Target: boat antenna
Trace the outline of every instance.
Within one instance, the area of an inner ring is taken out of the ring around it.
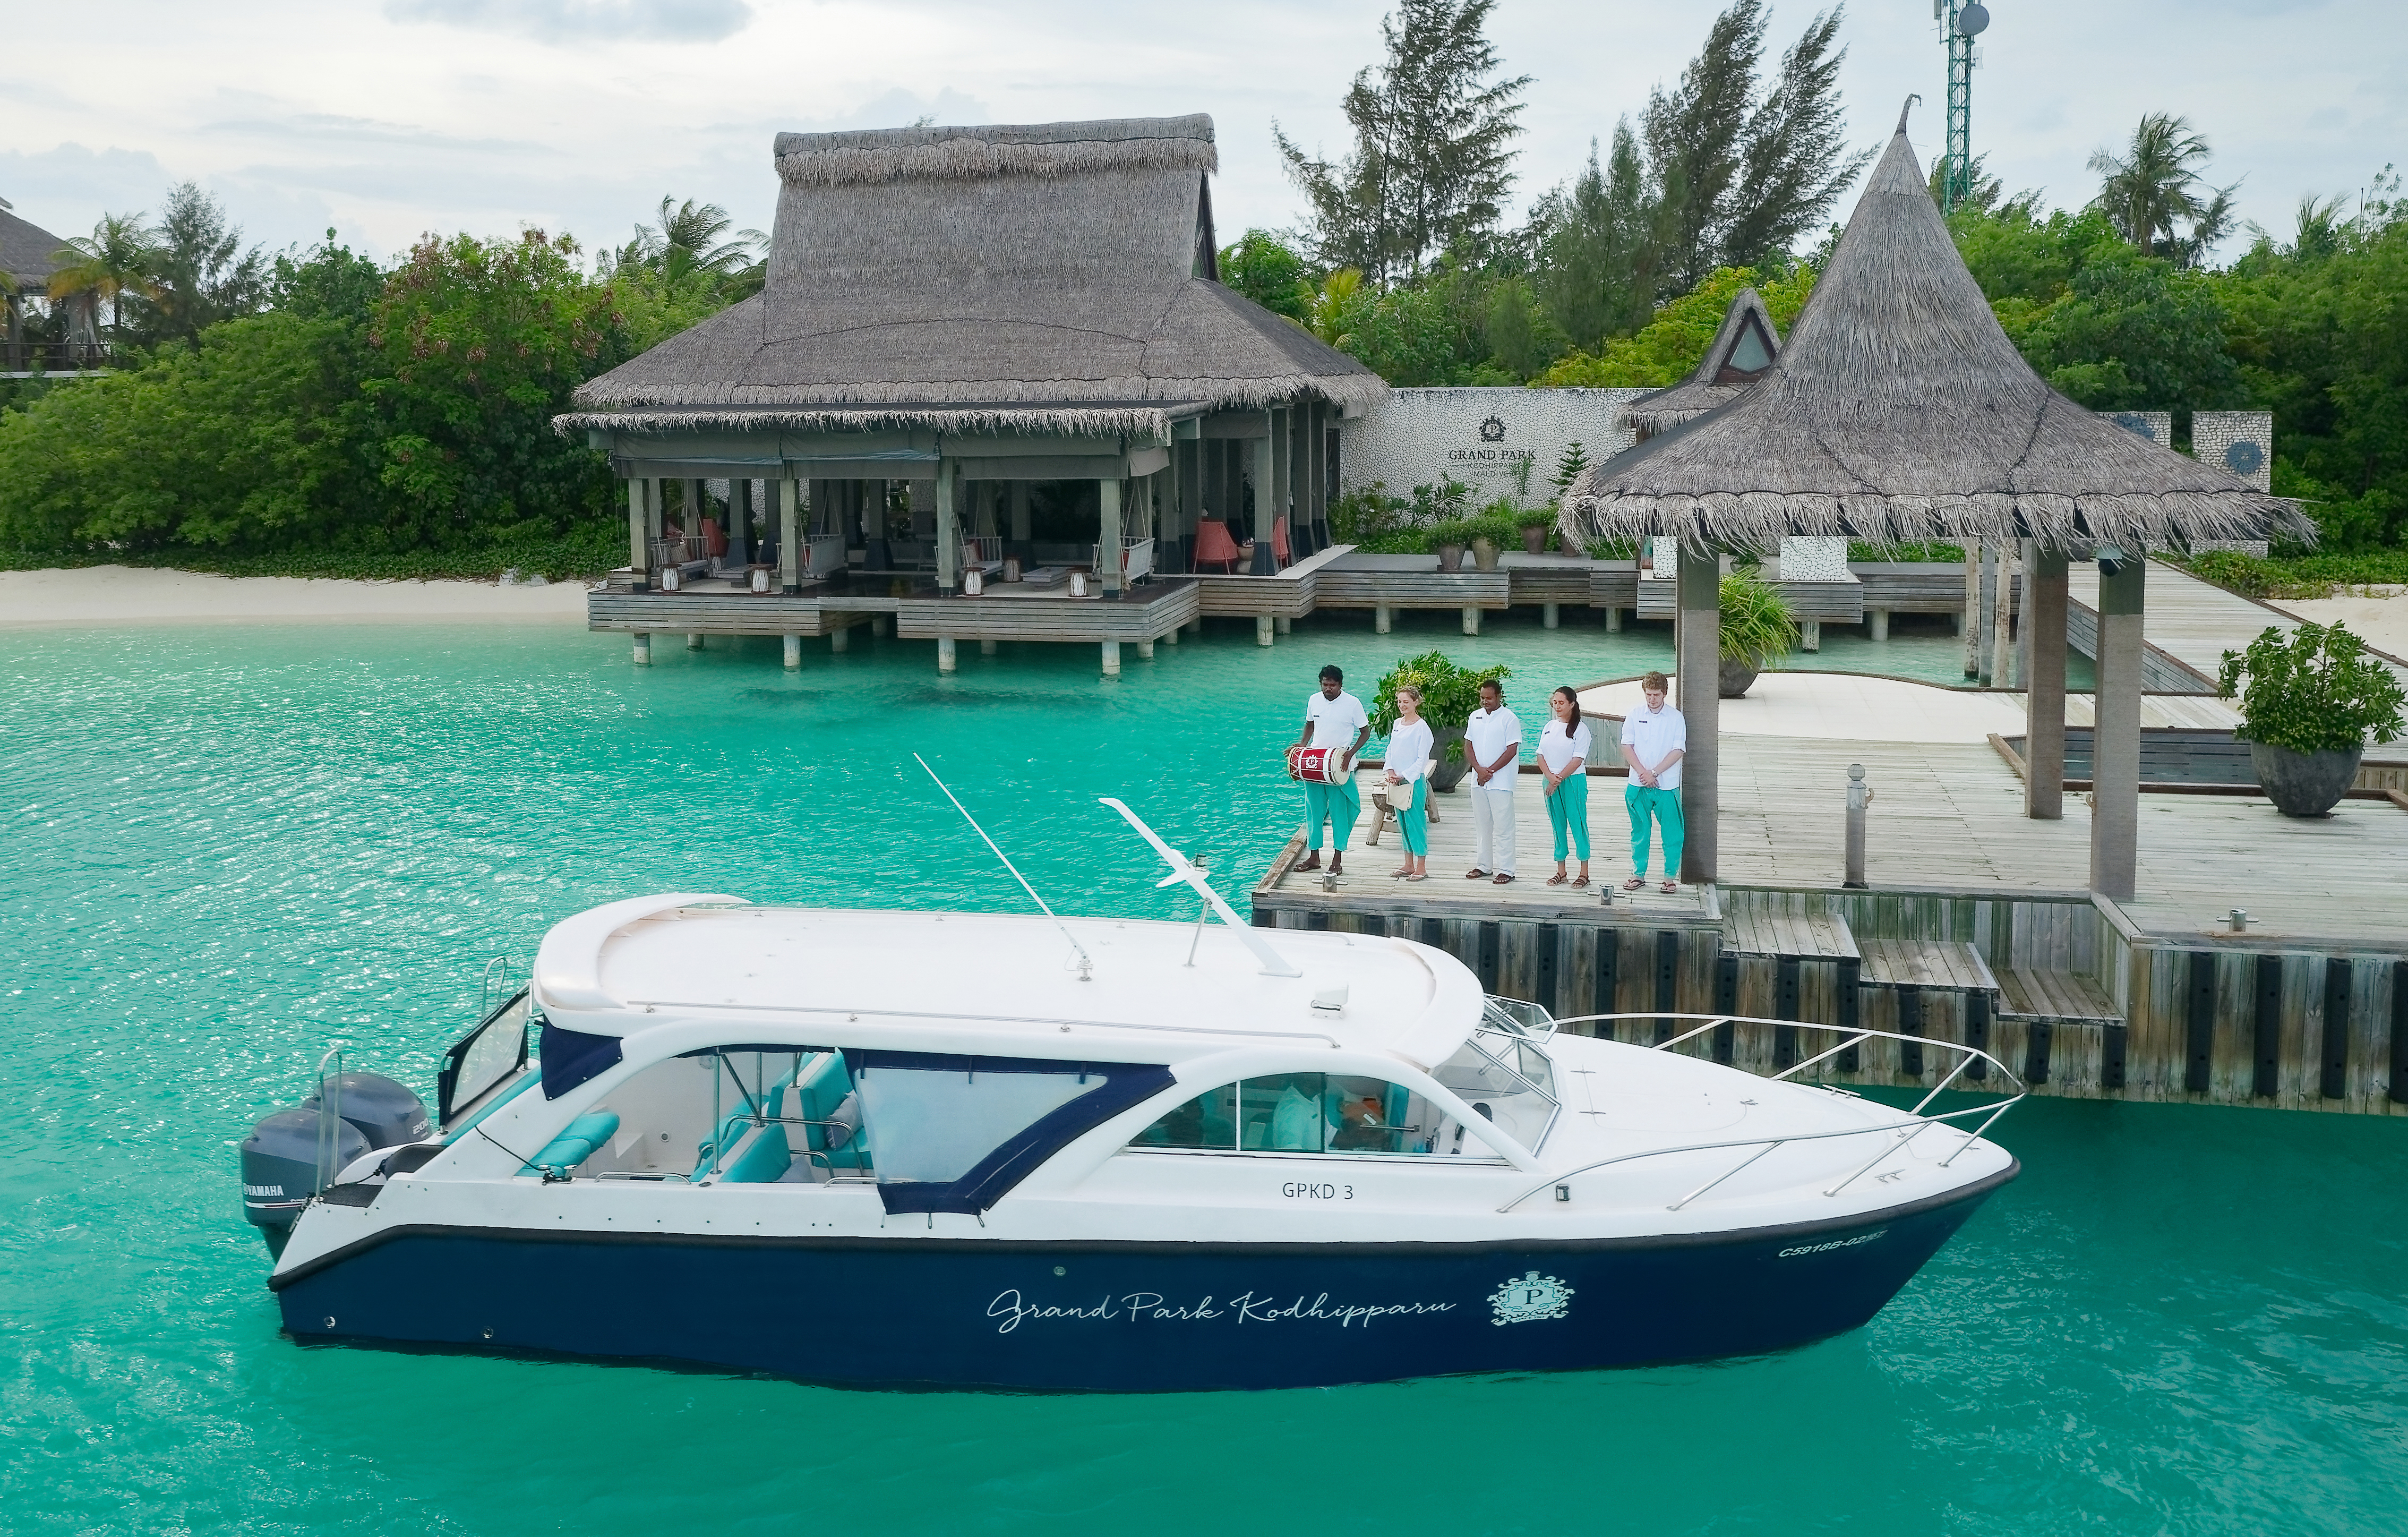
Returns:
[[[1091,981],[1092,959],[1063,922],[934,770],[916,752],[914,759],[1023,887],[1044,914],[1054,923],[1079,957],[1080,981]]]
[[[1168,845],[1125,803],[1113,797],[1099,797],[1102,803],[1117,811],[1163,858],[1174,873],[1158,883],[1164,887],[1183,880],[1196,890],[1261,964],[1263,974],[1278,977],[1299,977],[1303,974],[1262,938],[1259,930],[1241,922],[1219,893],[1211,887],[1203,869]]]

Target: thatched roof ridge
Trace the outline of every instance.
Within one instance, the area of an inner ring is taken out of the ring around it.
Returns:
[[[1735,399],[1586,471],[1565,497],[1566,520],[1582,536],[1676,535],[1696,545],[1770,551],[1784,535],[1844,536],[1879,542],[2028,537],[2079,554],[2104,541],[2132,549],[2174,547],[2200,540],[2315,536],[2294,502],[2264,495],[2229,473],[2147,441],[2081,408],[2042,381],[2006,337],[1956,250],[1904,134],[1904,122],[1873,172],[1833,258],[1770,372]]]
[[[1201,409],[1193,404],[1135,402],[1043,407],[994,402],[929,407],[867,406],[851,409],[818,407],[708,407],[569,412],[553,418],[554,430],[564,437],[589,429],[656,433],[687,431],[733,432],[754,431],[838,432],[926,430],[962,435],[1021,434],[1096,438],[1123,437],[1152,441],[1167,440],[1173,420]]]
[[[1208,187],[1212,122],[1200,115],[1160,120],[780,136],[781,191],[764,291],[579,388],[574,400],[586,410],[772,409],[988,406],[1041,409],[1144,402],[1251,409],[1313,395],[1359,412],[1386,395],[1387,385],[1360,363],[1211,280],[1212,232]]]
[[[1778,331],[1757,290],[1748,286],[1733,296],[1720,328],[1694,371],[1683,381],[1631,401],[1621,413],[1622,423],[1647,436],[1661,433],[1729,402],[1756,381],[1717,382],[1743,337],[1751,319],[1758,326],[1769,354],[1777,360],[1781,344]]]
[[[1185,117],[1023,125],[937,126],[817,134],[780,134],[775,140],[776,165],[782,180],[796,185],[840,186],[913,180],[964,180],[1022,176],[1048,178],[1106,170],[1217,170],[1212,120],[1204,113]]]

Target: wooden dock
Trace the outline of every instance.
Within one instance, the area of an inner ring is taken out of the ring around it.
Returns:
[[[1630,866],[1617,776],[1594,776],[1590,801],[1594,886],[1584,893],[1543,884],[1554,859],[1535,773],[1517,797],[1520,879],[1508,887],[1463,880],[1473,843],[1467,795],[1439,797],[1427,883],[1396,882],[1397,833],[1369,848],[1369,781],[1346,876],[1297,875],[1299,836],[1253,893],[1257,925],[1407,934],[1456,954],[1497,993],[1537,1000],[1559,1014],[1727,1012],[1833,1025],[1854,1023],[1985,1045],[2047,1094],[2408,1114],[2408,804],[2389,798],[2346,800],[2330,820],[2293,821],[2256,796],[2143,795],[2138,895],[2120,904],[2089,894],[2087,807],[2073,797],[2061,822],[2025,819],[2017,779],[1989,746],[1724,737],[1721,885],[1669,896],[1616,890]],[[1777,1069],[1837,1041],[1809,1033],[1735,1026],[1707,1045],[1719,1059]],[[1833,1066],[1833,1082],[1930,1085],[1919,1053],[1871,1041]],[[1868,890],[1842,887],[1848,764],[1864,763],[1875,795],[1868,827]],[[2230,930],[2233,907],[2250,913],[2246,930]]]

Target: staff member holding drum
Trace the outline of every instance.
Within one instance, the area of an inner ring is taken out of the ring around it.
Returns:
[[[1295,869],[1304,873],[1319,869],[1325,819],[1331,824],[1334,847],[1329,868],[1332,875],[1342,873],[1342,857],[1361,808],[1352,766],[1371,735],[1368,714],[1359,699],[1344,691],[1341,668],[1332,665],[1321,668],[1319,690],[1308,698],[1304,727],[1289,754],[1293,766],[1296,748],[1333,749],[1327,783],[1304,778],[1309,857]]]

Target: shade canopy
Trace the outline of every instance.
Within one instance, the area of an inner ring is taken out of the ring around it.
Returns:
[[[1779,355],[1780,342],[1777,329],[1757,291],[1749,286],[1733,296],[1718,332],[1694,372],[1682,381],[1632,400],[1624,409],[1621,419],[1645,439],[1724,406],[1763,377]]]
[[[781,190],[763,292],[580,387],[570,426],[834,429],[896,426],[1053,432],[1147,430],[1175,409],[1253,409],[1315,396],[1360,410],[1385,394],[1385,383],[1362,365],[1217,282],[1208,177],[1217,165],[1211,119],[1195,117],[778,136],[775,151]]]
[[[2008,339],[1956,249],[1906,137],[1903,117],[1829,264],[1772,367],[1732,400],[1585,471],[1565,497],[1565,518],[1581,533],[1610,538],[1676,535],[1692,546],[1770,551],[1784,536],[1843,536],[1878,542],[2033,538],[2044,548],[2086,555],[2100,542],[2135,550],[2241,539],[2313,539],[2314,529],[2290,500],[2267,496],[2227,471],[2145,440],[2080,407],[2044,383]]]
[[[23,294],[39,294],[45,292],[50,273],[62,264],[60,253],[65,247],[65,240],[13,214],[5,199],[0,201],[0,272],[7,272]]]

